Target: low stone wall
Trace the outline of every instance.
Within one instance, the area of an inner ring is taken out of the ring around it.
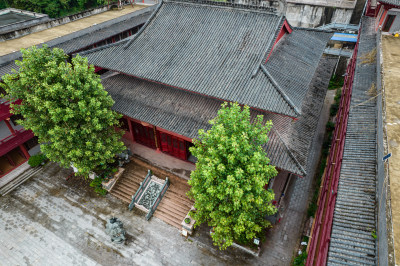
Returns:
[[[377,82],[376,86],[377,92],[382,92],[377,94],[377,156],[377,188],[376,192],[377,206],[377,232],[376,232],[378,243],[377,250],[379,265],[395,265],[395,258],[392,214],[391,209],[391,197],[389,169],[389,164],[383,161],[383,156],[388,153],[388,144],[386,130],[383,122],[386,120],[385,93],[385,88],[383,80],[383,74],[381,37],[381,33],[379,29],[377,40],[377,50],[378,50],[376,59],[377,61]],[[388,159],[393,161],[393,158]]]
[[[45,22],[41,21],[35,21],[35,23],[30,25],[26,25],[26,27],[20,28],[16,30],[12,28],[2,32],[0,30],[0,42],[16,38],[33,33],[57,26],[77,20],[86,17],[104,12],[108,10],[108,6],[104,5],[99,7],[87,10],[77,13],[63,17],[55,19],[49,19]]]
[[[304,4],[287,3],[286,16],[289,22],[292,26],[297,27],[314,28],[325,24],[332,23],[338,23],[349,24],[354,9],[346,8],[337,8],[333,7]]]
[[[34,25],[35,25],[39,23],[43,23],[50,20],[50,19],[47,14],[42,14],[34,12],[12,8],[7,8],[0,11],[0,16],[4,14],[11,13],[13,13],[25,15],[32,17],[31,19],[21,21],[6,25],[0,26],[0,34],[3,34],[9,32],[14,31]]]

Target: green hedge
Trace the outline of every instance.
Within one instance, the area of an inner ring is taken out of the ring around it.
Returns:
[[[47,161],[47,157],[44,154],[40,153],[35,155],[34,155],[29,158],[28,163],[31,167],[36,167]]]

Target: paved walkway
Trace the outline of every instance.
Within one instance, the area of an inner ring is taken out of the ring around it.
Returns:
[[[87,28],[93,25],[101,23],[124,15],[144,8],[146,7],[148,1],[146,1],[146,5],[142,5],[138,4],[133,7],[130,5],[125,5],[123,9],[119,10],[112,10],[101,13],[84,18],[68,23],[24,36],[20,38],[10,40],[2,42],[0,42],[0,56],[2,56],[14,52],[18,51],[22,48],[27,48],[31,46],[40,44],[65,35]]]
[[[138,211],[128,212],[127,206],[112,196],[101,197],[94,194],[93,189],[80,179],[76,178],[66,181],[65,177],[69,175],[70,170],[60,169],[56,164],[50,164],[24,184],[9,194],[0,198],[0,265],[7,265],[180,265],[243,265],[246,255],[235,251],[235,258],[229,255],[219,256],[213,253],[206,247],[195,242],[187,241],[182,237],[177,229],[154,217],[149,222],[145,220],[145,214]],[[105,233],[105,223],[113,214],[122,220],[128,235],[127,242],[124,246],[113,245]]]

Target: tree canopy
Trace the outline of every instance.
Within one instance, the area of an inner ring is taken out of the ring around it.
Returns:
[[[107,4],[107,0],[0,0],[0,9],[10,7],[41,13],[47,14],[53,18],[65,16],[71,14],[102,5]]]
[[[14,114],[21,114],[24,119],[19,122],[25,129],[31,129],[41,144],[41,149],[50,160],[58,162],[65,167],[70,167],[72,163],[82,175],[86,175],[98,167],[104,166],[108,163],[114,161],[115,154],[121,152],[125,147],[120,140],[122,132],[116,132],[114,127],[118,125],[118,120],[121,116],[110,109],[114,102],[102,86],[99,76],[95,74],[93,66],[88,67],[87,59],[79,56],[73,57],[71,63],[66,62],[68,57],[61,49],[55,48],[51,50],[46,45],[42,48],[33,47],[26,50],[22,48],[23,60],[15,62],[20,68],[14,73],[3,76],[3,86],[7,94],[5,97],[11,101]],[[16,100],[21,100],[21,104],[15,104]]]
[[[195,200],[196,211],[191,215],[196,221],[196,226],[206,222],[215,229],[212,235],[214,243],[223,249],[231,245],[234,241],[243,242],[249,242],[260,234],[264,228],[270,226],[270,222],[265,220],[265,216],[274,214],[277,208],[271,204],[274,198],[274,191],[263,189],[269,180],[277,174],[275,167],[269,164],[269,160],[262,146],[268,142],[268,133],[273,125],[271,121],[263,123],[263,116],[258,116],[251,123],[249,106],[240,107],[237,103],[231,104],[223,103],[216,118],[210,121],[212,127],[209,131],[199,130],[199,140],[194,140],[194,147],[190,148],[191,153],[197,157],[196,170],[191,173],[191,178],[189,182],[191,186],[188,196]]]

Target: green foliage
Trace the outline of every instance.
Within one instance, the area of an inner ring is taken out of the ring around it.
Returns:
[[[331,107],[330,110],[330,116],[335,116],[337,113],[338,109],[340,105],[340,101],[342,92],[342,89],[338,88],[335,95],[334,102]]]
[[[340,103],[342,93],[342,89],[337,89],[336,94],[335,92],[334,102],[339,105]]]
[[[205,222],[214,228],[215,232],[212,236],[214,243],[224,250],[236,240],[251,241],[265,228],[271,225],[264,217],[276,213],[276,208],[270,203],[274,198],[273,191],[263,189],[269,180],[277,174],[275,167],[270,165],[266,154],[262,147],[268,140],[268,133],[272,126],[272,121],[267,121],[264,126],[262,116],[258,116],[252,124],[250,120],[250,110],[247,105],[242,109],[237,103],[228,105],[224,102],[216,118],[210,121],[212,128],[206,132],[199,129],[199,140],[194,140],[194,146],[190,148],[191,153],[197,157],[196,170],[191,173],[189,197],[195,200],[196,211],[192,217],[196,222],[196,226]]]
[[[303,252],[295,258],[292,265],[295,266],[304,266],[306,265],[307,257],[308,256],[307,252]]]
[[[374,230],[371,232],[371,236],[375,239],[377,239],[376,230]]]
[[[35,12],[40,13],[48,14],[51,18],[61,17],[95,7],[107,4],[107,0],[0,0],[0,6],[5,5],[8,7],[11,7]]]
[[[301,248],[302,253],[297,255],[294,259],[292,263],[293,266],[302,266],[306,265],[306,262],[308,255],[306,251],[307,249],[307,245],[302,245]],[[306,242],[308,245],[309,241],[309,237],[305,236],[302,237],[302,242]]]
[[[103,196],[107,194],[107,190],[106,190],[102,187],[102,183],[104,179],[103,177],[95,177],[93,181],[90,184],[91,187],[93,187],[95,192]]]
[[[40,153],[35,155],[34,155],[29,158],[28,163],[31,167],[36,167],[40,165],[47,160],[47,158],[44,154]]]
[[[14,113],[23,115],[24,119],[19,122],[27,129],[32,130],[42,144],[41,149],[51,161],[59,162],[63,167],[70,167],[72,163],[78,170],[80,175],[86,176],[97,167],[105,166],[109,163],[114,161],[114,155],[124,150],[124,146],[120,139],[123,132],[117,133],[114,128],[119,122],[120,115],[110,109],[114,103],[112,99],[104,89],[98,75],[94,73],[94,66],[88,67],[87,59],[78,56],[72,59],[72,64],[66,61],[67,57],[62,50],[56,48],[52,50],[45,46],[41,48],[32,47],[28,50],[22,49],[23,60],[15,63],[20,66],[19,71],[13,74],[3,76],[3,86],[10,101],[22,100],[21,105],[11,104]]]
[[[339,88],[341,88],[343,86],[344,82],[344,77],[340,76],[333,75],[331,78],[331,80],[329,82],[328,88],[329,90],[333,90]]]
[[[185,218],[184,220],[186,224],[190,224],[191,223],[191,219],[189,218]]]
[[[333,131],[335,126],[335,123],[331,122],[333,121],[328,121],[326,125],[326,130],[329,131]]]
[[[4,0],[0,0],[0,10],[3,9],[4,9],[8,7],[9,7],[9,5],[8,1]]]

